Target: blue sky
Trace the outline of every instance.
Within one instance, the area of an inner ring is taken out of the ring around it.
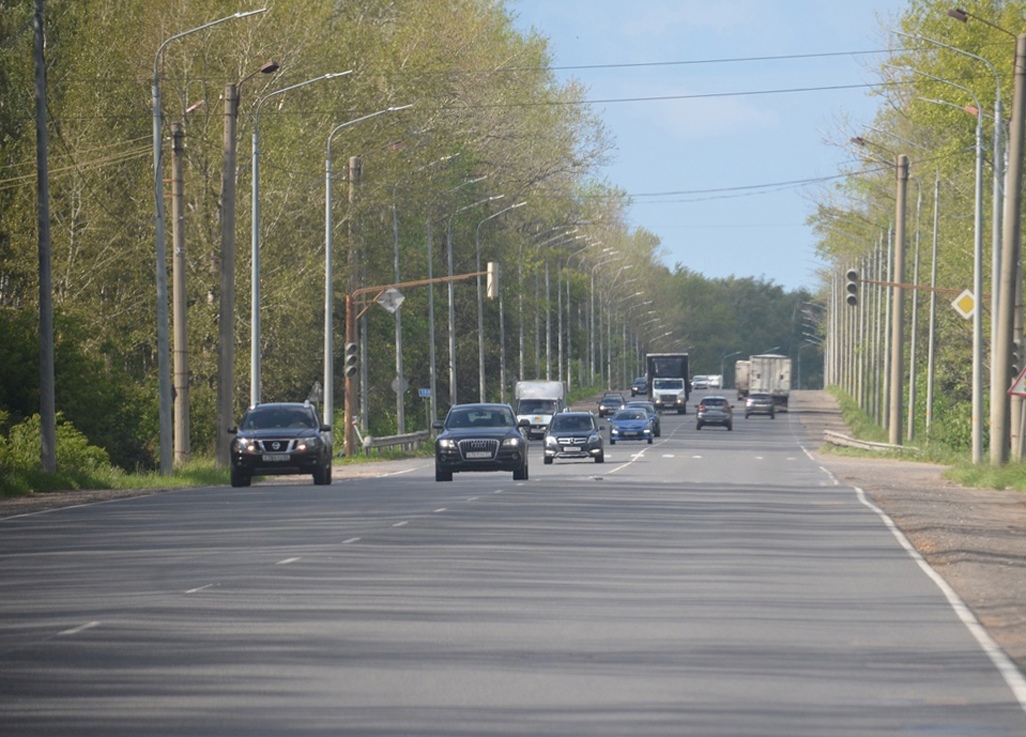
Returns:
[[[710,191],[830,177],[854,157],[843,144],[873,119],[879,100],[863,88],[729,96],[721,94],[861,85],[877,81],[873,70],[886,54],[853,53],[885,49],[905,0],[717,0],[509,0],[508,5],[522,31],[533,28],[550,40],[554,71],[560,79],[577,78],[588,88],[587,96],[614,140],[613,162],[598,174],[635,198],[629,213],[630,226],[642,226],[661,238],[661,260],[672,269],[677,263],[713,279],[733,276],[763,278],[789,289],[818,287],[821,264],[816,258],[814,237],[805,222],[826,184],[721,192]],[[587,65],[626,65],[600,69],[560,69]],[[759,59],[712,63],[679,63],[729,59]],[[810,58],[771,58],[798,55],[824,55]],[[670,100],[636,100],[654,97],[677,97]]]

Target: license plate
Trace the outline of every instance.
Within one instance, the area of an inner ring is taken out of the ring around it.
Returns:
[[[562,446],[562,452],[567,453],[571,453],[578,454],[583,452],[583,449],[575,446]]]
[[[265,454],[261,456],[263,462],[286,462],[290,460],[290,454]]]
[[[491,458],[492,456],[491,452],[485,451],[473,451],[465,453],[468,459],[484,459]]]

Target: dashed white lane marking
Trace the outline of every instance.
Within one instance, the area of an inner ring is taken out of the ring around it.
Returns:
[[[206,585],[187,590],[185,593],[188,594],[192,594],[200,592],[213,587],[216,585],[212,583]]]
[[[442,513],[448,510],[446,509],[448,508],[439,508],[435,510],[434,509],[434,513]]]
[[[395,527],[403,527],[407,525],[409,521],[408,520],[404,520],[393,524],[392,526]]]
[[[287,565],[298,561],[302,558],[298,557],[290,557],[277,562],[276,565]]]
[[[58,633],[59,636],[71,636],[101,625],[99,621],[92,621],[71,629],[65,630]]]
[[[342,544],[351,544],[357,542],[362,539],[360,538],[362,537],[352,537],[354,538],[350,538],[343,541]]]

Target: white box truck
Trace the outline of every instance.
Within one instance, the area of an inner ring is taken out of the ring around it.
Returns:
[[[778,411],[787,411],[788,402],[791,385],[791,373],[792,361],[788,356],[776,354],[752,355],[749,360],[749,393],[766,393],[772,397],[775,407]]]
[[[558,381],[542,380],[516,382],[514,386],[514,410],[519,420],[527,419],[530,423],[528,430],[529,438],[544,437],[553,415],[567,408],[567,393],[565,383]]]

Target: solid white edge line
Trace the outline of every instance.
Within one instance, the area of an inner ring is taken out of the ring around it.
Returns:
[[[938,587],[947,599],[953,610],[994,664],[1017,700],[1022,710],[1026,713],[1026,678],[1000,647],[990,636],[971,610],[959,596],[916,549],[892,519],[879,507],[867,497],[863,489],[857,487],[853,487],[861,503],[876,513],[909,555]]]
[[[1012,692],[1022,710],[1026,713],[1026,677],[987,632],[968,606],[916,549],[897,525],[885,511],[869,499],[861,487],[851,487],[862,504],[879,516],[891,533],[908,554],[935,584],[940,590],[957,616],[993,663]],[[839,485],[838,481],[828,469],[819,467]],[[813,460],[813,456],[805,447],[801,449]]]

